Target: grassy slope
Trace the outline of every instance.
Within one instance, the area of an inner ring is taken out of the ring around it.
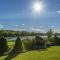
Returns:
[[[60,60],[60,46],[55,46],[53,47],[46,49],[48,50],[42,51],[31,51],[24,53],[21,54],[12,59],[13,60]]]
[[[8,41],[8,45],[11,49],[14,45],[16,43],[13,41]]]
[[[55,46],[51,47],[44,51],[38,51],[40,50],[35,51],[31,51],[24,53],[19,54],[19,55],[12,59],[13,60],[60,60],[60,46]],[[14,45],[14,42],[8,42],[9,45]],[[7,56],[2,56],[1,58],[0,56],[0,60],[2,60]]]
[[[14,41],[8,41],[8,47],[11,48],[12,48],[15,43]],[[2,56],[1,58],[0,56],[0,60],[2,60],[7,56]]]

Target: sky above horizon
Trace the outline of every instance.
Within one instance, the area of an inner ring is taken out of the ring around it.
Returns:
[[[0,29],[14,29],[12,30],[16,29],[19,29],[32,30],[30,29],[35,30],[37,31],[46,29],[47,31],[48,28],[52,28],[56,30],[57,32],[59,30],[60,32],[60,0],[0,0]],[[43,2],[44,8],[42,12],[38,14],[32,12],[32,8],[30,7],[32,7],[32,3],[36,1]]]

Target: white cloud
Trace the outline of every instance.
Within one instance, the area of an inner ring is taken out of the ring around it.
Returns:
[[[25,26],[25,24],[23,24],[21,25]]]
[[[54,28],[56,26],[52,25],[51,28]]]
[[[60,11],[57,11],[58,14],[60,14]]]
[[[30,27],[30,30],[36,32],[44,32],[45,34],[46,30],[47,29],[39,28],[38,28]]]
[[[15,26],[18,27],[18,25]]]
[[[0,29],[4,28],[3,27],[2,23],[1,25],[0,23]]]
[[[32,31],[40,31],[40,29],[36,28],[32,28]]]

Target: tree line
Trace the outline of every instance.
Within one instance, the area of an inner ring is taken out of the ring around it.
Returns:
[[[15,53],[16,52],[20,52],[25,51],[34,50],[45,49],[51,46],[60,45],[60,37],[55,33],[53,37],[52,38],[53,31],[50,29],[47,33],[47,38],[45,39],[42,37],[38,35],[37,35],[32,39],[27,38],[22,40],[21,41],[20,36],[17,36],[17,39],[15,41],[15,45],[13,46],[13,50],[11,50]],[[9,47],[8,46],[7,41],[4,36],[0,36],[0,56],[3,55],[4,55],[4,53],[9,51]]]
[[[0,36],[11,37],[15,37],[19,35],[20,36],[34,36],[38,35],[45,36],[47,35],[47,33],[37,32],[31,32],[23,31],[19,31],[7,30],[0,30]],[[60,33],[55,33],[58,35],[60,35]],[[54,34],[53,33],[53,35],[54,35]]]

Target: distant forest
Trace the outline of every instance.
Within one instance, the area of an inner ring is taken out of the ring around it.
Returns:
[[[38,32],[30,32],[24,31],[20,31],[8,30],[0,30],[0,36],[10,37],[23,36],[37,36],[35,35],[46,36],[47,35],[47,31],[46,33]],[[60,35],[60,31],[59,33],[57,33],[55,34]],[[54,34],[55,33],[52,34],[53,36]]]

